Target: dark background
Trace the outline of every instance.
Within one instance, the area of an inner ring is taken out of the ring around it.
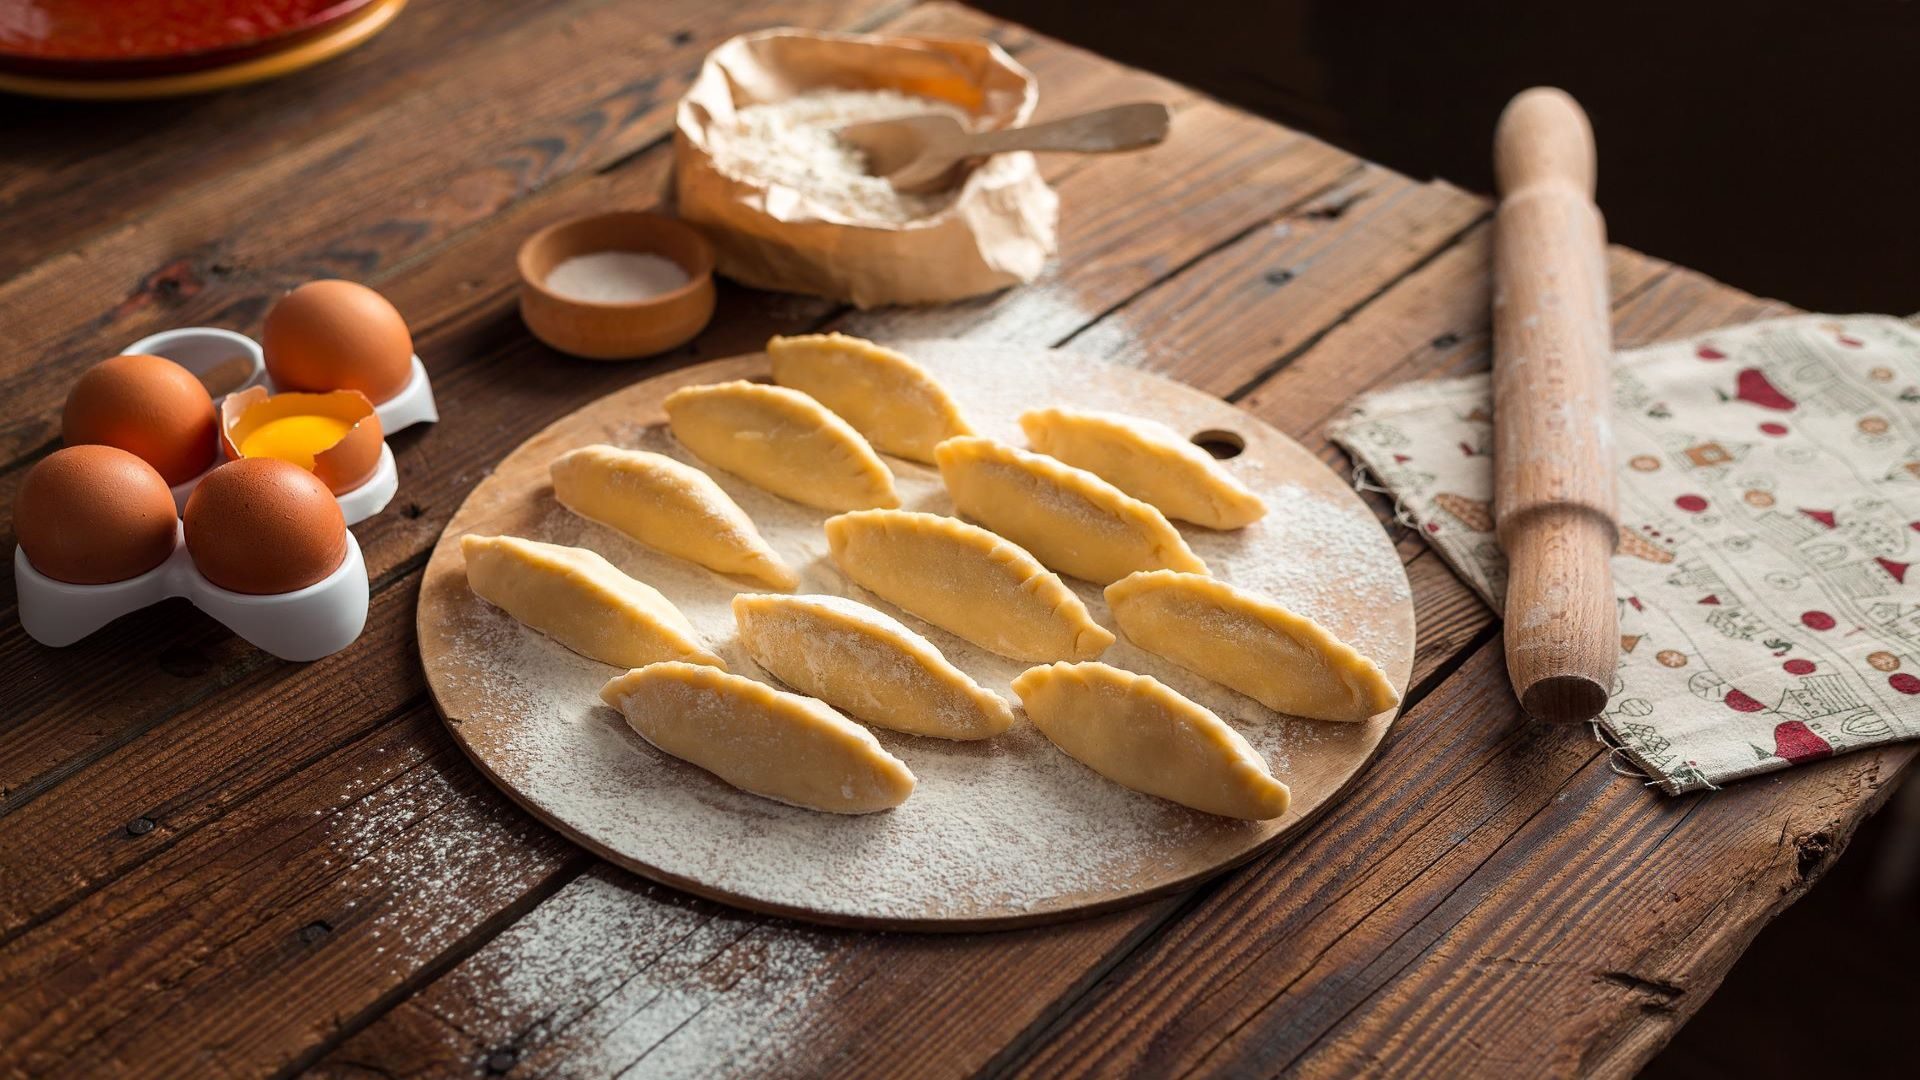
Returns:
[[[1599,149],[1599,199],[1615,241],[1699,270],[1743,289],[1819,312],[1920,312],[1920,2],[1881,0],[1629,3],[1339,2],[1328,0],[970,0],[974,5],[1121,61],[1149,69],[1413,175],[1491,193],[1490,136],[1499,110],[1516,91],[1535,84],[1559,85],[1579,98],[1591,116]],[[1660,1078],[1912,1075],[1920,966],[1920,785],[1911,784],[1863,828],[1821,884],[1761,934],[1712,999],[1642,1075]]]
[[[1341,2],[1329,0],[973,0],[977,6],[1112,57],[1163,74],[1419,178],[1439,177],[1474,191],[1491,192],[1490,135],[1501,106],[1519,89],[1544,82],[1571,90],[1591,115],[1600,153],[1600,201],[1615,241],[1694,268],[1746,290],[1821,312],[1920,313],[1920,4],[1909,0],[1673,0],[1669,2]]]

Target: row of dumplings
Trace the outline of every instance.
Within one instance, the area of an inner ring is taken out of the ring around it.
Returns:
[[[844,335],[813,335],[770,342],[776,386],[739,382],[680,389],[664,403],[674,435],[702,459],[789,499],[840,513],[825,522],[831,558],[849,579],[906,611],[994,653],[1037,664],[1012,684],[1034,725],[1065,752],[1121,784],[1226,817],[1265,819],[1285,813],[1288,792],[1244,739],[1216,715],[1151,678],[1092,661],[1115,641],[1053,570],[1104,585],[1116,622],[1135,644],[1288,714],[1360,721],[1398,703],[1379,668],[1310,620],[1211,577],[1163,512],[1215,528],[1241,528],[1265,513],[1258,498],[1164,425],[1114,415],[1048,407],[1020,417],[1035,453],[976,437],[942,386],[908,357]],[[881,611],[842,597],[745,594],[732,601],[741,644],[761,667],[808,698],[730,674],[668,599],[591,551],[507,537],[463,537],[472,591],[585,656],[632,669],[601,692],[649,742],[748,791],[817,810],[857,814],[899,805],[914,789],[911,771],[843,712],[876,726],[947,739],[988,739],[1013,724],[1012,707],[949,662],[931,642]],[[705,473],[660,454],[590,445],[551,463],[556,499],[570,509],[674,556],[787,591],[799,583],[736,503]],[[938,466],[957,510],[994,530],[939,515],[903,511],[876,447]]]

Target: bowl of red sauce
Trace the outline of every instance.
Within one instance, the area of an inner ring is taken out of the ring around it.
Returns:
[[[76,79],[126,79],[154,77],[220,67],[283,50],[330,31],[375,0],[17,0],[0,0],[0,69],[11,74]]]

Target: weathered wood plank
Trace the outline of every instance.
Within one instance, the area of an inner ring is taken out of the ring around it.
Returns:
[[[376,593],[361,647],[320,661],[302,670],[241,648],[243,664],[190,703],[173,701],[162,730],[143,739],[123,739],[116,749],[85,763],[0,820],[0,863],[16,868],[0,898],[0,946],[60,912],[128,870],[162,854],[189,835],[347,743],[362,738],[423,698],[426,683],[412,652],[416,581]]]
[[[1243,406],[1260,413],[1271,402],[1285,402],[1288,409],[1314,413],[1322,422],[1341,414],[1349,400],[1367,389],[1417,378],[1433,378],[1485,369],[1490,361],[1490,226],[1482,223],[1462,235],[1458,242],[1381,295],[1367,309],[1367,317],[1344,321],[1302,350],[1286,358],[1269,377],[1239,399]],[[1673,269],[1666,263],[1623,249],[1609,250],[1610,286],[1617,310]],[[1621,337],[1621,348],[1661,337],[1661,327],[1648,327],[1652,337]],[[1696,275],[1701,292],[1733,291]],[[1357,374],[1352,365],[1364,357],[1365,369]],[[1642,332],[1627,326],[1622,333]]]
[[[383,996],[475,936],[484,939],[544,884],[585,866],[587,857],[519,812],[466,762],[430,706],[423,704],[285,779],[234,812],[189,836],[54,923],[39,926],[6,948],[0,1019],[8,1068],[34,1074],[75,1075],[251,1076],[282,1068],[364,1010],[381,1008]]]
[[[457,79],[466,65],[489,61],[488,49],[505,35],[540,35],[539,23],[559,25],[608,0],[571,0],[563,4],[530,5],[503,0],[413,0],[405,14],[371,42],[323,66],[234,92],[187,99],[102,105],[56,102],[16,103],[0,114],[0,144],[8,148],[0,183],[0,239],[0,280],[148,212],[189,185],[241,173],[267,156],[291,150],[343,125],[353,115],[373,112],[423,84]]]
[[[316,275],[377,279],[385,267],[423,253],[561,177],[606,166],[661,139],[669,129],[672,107],[706,51],[735,32],[784,23],[852,27],[890,9],[897,0],[771,0],[748,7],[716,7],[693,0],[664,0],[659,4],[599,6],[538,24],[537,32],[494,39],[458,70],[302,143],[181,190],[153,212],[81,243],[70,252],[31,267],[0,286],[0,321],[10,329],[11,347],[0,359],[0,388],[14,408],[0,432],[0,461],[11,461],[54,438],[57,405],[79,369],[144,333],[177,324],[252,325],[275,295]],[[673,32],[691,25],[698,33],[682,41]],[[483,81],[455,76],[477,70],[488,73]]]
[[[880,1065],[867,1048],[916,1033],[916,1075],[967,1075],[987,1063],[997,1047],[976,1035],[982,1029],[1015,1031],[1036,1002],[1071,986],[1072,971],[1055,969],[1052,987],[1036,984],[1028,994],[975,999],[967,1024],[950,1024],[949,1002],[919,997],[915,974],[944,969],[968,986],[990,986],[1008,973],[1107,942],[1127,918],[1105,917],[1050,930],[973,936],[874,935],[772,922],[670,893],[604,866],[577,880],[439,980],[336,1049],[314,1069],[317,1076],[348,1078],[367,1068],[392,1077],[441,1075],[454,1063],[511,1060],[515,1074],[614,1075],[640,1061],[642,1075],[853,1075]],[[884,994],[895,1003],[886,1017],[848,1006]],[[898,1076],[907,1063],[896,1061],[889,1071]]]
[[[1368,301],[1375,293],[1448,246],[1446,242],[1486,216],[1486,201],[1439,182],[1420,183],[1368,164],[1316,198],[1252,232],[1075,335],[1068,345],[1111,360],[1155,370],[1178,370],[1182,379],[1223,397],[1259,379],[1269,367]]]

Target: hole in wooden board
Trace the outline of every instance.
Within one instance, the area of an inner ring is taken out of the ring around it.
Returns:
[[[1217,459],[1228,459],[1237,456],[1244,451],[1246,444],[1244,437],[1234,432],[1220,429],[1209,429],[1193,435],[1191,441]]]

